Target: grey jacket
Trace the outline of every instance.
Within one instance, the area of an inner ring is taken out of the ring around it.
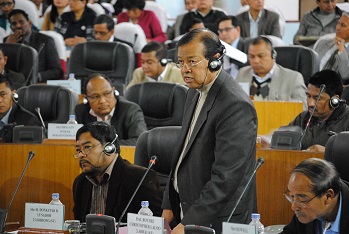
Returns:
[[[335,32],[336,26],[342,14],[342,11],[337,6],[335,9],[336,16],[334,20],[332,22],[325,26],[323,26],[320,20],[317,16],[317,15],[320,11],[320,10],[319,6],[313,10],[306,13],[305,14],[301,22],[298,30],[294,37],[294,41],[293,39],[294,44],[300,44],[297,39],[298,36],[321,36],[326,34],[333,33]]]

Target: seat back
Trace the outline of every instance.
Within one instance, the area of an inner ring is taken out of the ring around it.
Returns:
[[[333,163],[339,173],[341,178],[346,181],[349,182],[349,170],[348,172],[349,159],[348,155],[349,149],[349,131],[344,131],[330,137],[326,144],[325,150],[324,159]]]
[[[143,30],[138,24],[134,24],[129,22],[121,22],[123,23],[116,24],[114,27],[114,37],[121,40],[131,43],[133,47],[135,53],[141,53],[142,48],[147,44],[146,38],[145,34]]]
[[[169,15],[165,8],[160,5],[160,4],[154,1],[146,1],[145,4],[146,2],[144,9],[147,10],[153,11],[156,16],[158,19],[161,26],[163,32],[166,33],[168,26],[168,17]]]
[[[123,94],[124,86],[128,84],[132,78],[134,67],[134,54],[132,48],[124,43],[99,41],[88,41],[90,42],[81,43],[74,46],[71,52],[68,67],[68,74],[74,73],[76,79],[81,79],[82,91],[84,94],[85,81],[88,76],[93,73],[101,73],[106,75],[111,79],[113,84],[122,96]]]
[[[38,79],[37,75],[38,73],[38,55],[37,51],[33,48],[29,46],[23,44],[19,44],[1,43],[0,47],[4,52],[7,55],[8,59],[5,67],[16,72],[22,73],[28,81],[26,84],[28,85],[37,83]]]
[[[286,46],[274,47],[275,51],[277,52],[276,63],[286,68],[300,72],[303,76],[306,86],[310,77],[315,73],[319,71],[319,57],[317,53],[312,49],[302,46],[294,45],[292,46]]]
[[[67,88],[61,86],[53,85],[36,84],[28,86],[22,87],[17,90],[18,96],[18,104],[22,106],[31,112],[36,114],[35,108],[39,107],[41,114],[46,126],[49,123],[66,123],[69,119],[69,115],[74,113],[74,109],[78,102],[78,94],[71,90]]]
[[[182,85],[172,83],[158,82],[145,82],[147,83],[137,84],[130,87],[125,93],[125,97],[130,101],[137,103],[141,108],[143,112],[144,116],[148,129],[161,126],[181,126],[182,122],[183,115],[186,96],[188,88]]]
[[[30,20],[35,27],[39,28],[39,14],[37,10],[36,6],[32,1],[24,0],[16,0],[15,3],[14,9],[19,9],[25,11],[28,15],[29,20]]]
[[[153,168],[157,173],[157,177],[162,188],[165,189],[169,175],[171,170],[172,154],[181,130],[181,126],[168,126],[164,127],[159,127],[143,132],[139,137],[137,141],[134,159],[134,163],[141,166],[148,167],[150,159],[153,155],[156,155],[158,159],[156,163]]]

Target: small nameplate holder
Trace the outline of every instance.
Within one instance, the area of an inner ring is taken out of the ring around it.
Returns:
[[[257,228],[256,226],[246,225],[248,224],[243,224],[231,223],[223,222],[222,225],[222,230],[223,230],[222,234],[256,234],[258,233]]]
[[[77,79],[79,80],[47,80],[47,84],[50,85],[56,85],[65,87],[70,89],[74,91],[79,94],[81,94],[81,80]]]
[[[128,233],[133,233],[154,234],[163,234],[164,228],[164,218],[151,216],[147,216],[130,213],[128,213],[127,216],[127,225]]]
[[[25,206],[25,227],[28,228],[41,228],[46,229],[61,230],[63,229],[64,219],[64,205],[54,205],[35,203],[26,203]]]
[[[83,126],[82,124],[59,124],[49,123],[48,126],[48,139],[71,139],[75,140],[77,130]]]

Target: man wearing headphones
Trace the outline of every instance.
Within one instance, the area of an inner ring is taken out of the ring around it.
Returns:
[[[15,123],[18,125],[24,125],[41,126],[41,123],[38,117],[16,103],[19,96],[15,93],[12,81],[9,79],[8,74],[4,75],[0,74],[0,138],[4,138],[5,131],[4,126],[8,124]]]
[[[221,62],[225,52],[225,48],[220,42],[216,34],[207,29],[195,29],[183,36],[177,44],[178,52],[178,66],[181,70],[182,76],[189,89],[184,110],[182,129],[173,154],[172,172],[165,192],[163,204],[163,217],[174,227],[172,234],[183,234],[185,225],[192,224],[214,228],[218,234],[222,232],[222,222],[227,220],[254,169],[256,152],[257,118],[255,109],[250,99],[235,80],[223,70]],[[249,223],[252,211],[256,208],[256,199],[255,180],[253,180],[237,208],[231,222],[242,223]]]
[[[119,95],[118,91],[114,88],[110,79],[105,75],[96,73],[91,75],[86,79],[85,96],[84,103],[78,104],[75,109],[76,117],[77,122],[83,124],[96,121],[102,121],[114,126],[119,137],[119,143],[122,145],[135,145],[138,138],[141,133],[147,130],[142,110],[137,104],[129,101]]]
[[[103,214],[113,216],[118,220],[137,187],[147,168],[145,168],[132,164],[120,156],[120,148],[117,135],[114,127],[102,122],[93,122],[85,125],[78,130],[76,136],[76,154],[73,156],[79,160],[79,164],[83,172],[75,178],[73,189],[74,206],[73,210],[75,219],[85,222],[85,218],[87,214]],[[156,216],[160,216],[161,212],[162,190],[156,178],[156,173],[150,170],[131,203],[126,213],[138,213],[141,206],[141,200],[149,200],[150,208]],[[126,222],[126,216],[124,216],[121,222]]]
[[[349,107],[345,105],[345,101],[340,98],[343,91],[343,86],[341,77],[335,71],[329,70],[324,70],[314,74],[309,80],[308,88],[306,93],[307,99],[308,110],[301,113],[288,125],[291,126],[299,126],[304,130],[308,124],[309,125],[301,143],[302,150],[307,149],[316,152],[324,152],[326,143],[330,136],[340,132],[349,130]],[[315,108],[316,99],[319,97],[321,85],[325,85],[324,91],[323,91]],[[309,123],[308,122],[313,111],[313,115]]]
[[[168,60],[166,59],[167,51],[163,44],[158,42],[150,42],[144,46],[141,52],[141,57],[142,67],[135,69],[132,80],[131,81],[126,88],[127,89],[136,84],[148,82],[152,82],[157,81],[175,83],[184,84],[180,71],[174,64],[168,63]]]
[[[250,66],[243,67],[239,71],[237,77],[237,82],[246,82],[250,83],[250,96],[252,96],[254,100],[271,100],[294,101],[299,101],[303,102],[303,109],[306,110],[306,96],[305,94],[306,88],[303,77],[300,73],[283,67],[275,63],[276,56],[276,52],[273,48],[270,39],[265,36],[261,36],[253,39],[251,42],[248,50],[248,54]]]

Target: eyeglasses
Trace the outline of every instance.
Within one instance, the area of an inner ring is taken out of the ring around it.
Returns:
[[[228,32],[234,28],[235,27],[228,27],[226,28],[218,29],[218,33],[220,34],[224,32]]]
[[[101,143],[98,144],[93,146],[83,146],[83,149],[76,149],[76,153],[72,156],[77,159],[78,157],[79,159],[79,154],[81,153],[85,156],[86,156],[90,153],[92,149],[99,145],[101,145]]]
[[[98,94],[90,96],[86,95],[86,96],[90,101],[94,102],[100,99],[102,96],[107,99],[111,98],[113,95],[113,90],[112,90],[110,91],[109,91],[101,95]]]
[[[316,196],[317,198],[317,195],[316,195],[310,199],[305,201],[296,201],[287,194],[287,192],[286,192],[283,194],[287,200],[291,203],[295,203],[298,206],[302,208],[304,208],[307,206],[305,205],[312,201]]]
[[[198,62],[192,61],[189,62],[189,64],[185,63],[183,62],[185,61],[179,60],[176,62],[176,67],[182,69],[183,67],[187,67],[185,68],[189,70],[193,67],[194,67],[199,64],[203,61],[207,59],[205,58],[203,59],[202,60]]]
[[[13,2],[2,2],[1,4],[0,2],[0,7],[4,7],[7,6],[8,7],[13,5]]]

